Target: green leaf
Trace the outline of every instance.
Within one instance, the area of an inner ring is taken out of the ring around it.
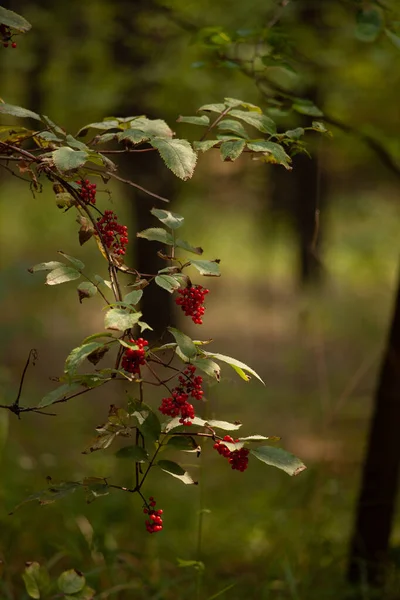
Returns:
[[[223,161],[228,160],[232,162],[236,160],[241,154],[246,146],[246,142],[243,140],[239,140],[235,141],[226,141],[221,144],[220,153],[221,151],[221,157]]]
[[[118,141],[120,142],[124,141],[129,142],[134,145],[141,143],[149,139],[149,135],[138,129],[133,129],[131,128],[117,134]]]
[[[4,114],[21,118],[30,118],[41,121],[41,117],[36,113],[21,107],[4,103],[0,103],[0,114]]]
[[[25,18],[18,14],[12,11],[0,6],[0,23],[12,28],[18,31],[22,32],[26,32],[31,29],[31,25]]]
[[[189,473],[184,470],[180,465],[172,461],[166,460],[161,460],[156,463],[163,471],[168,473],[181,481],[186,484],[194,484],[196,483],[189,474]]]
[[[187,140],[173,139],[166,139],[157,137],[150,140],[151,145],[158,150],[167,167],[179,178],[183,180],[186,180],[192,177],[197,161],[197,156],[189,142]]]
[[[139,320],[143,313],[139,312],[131,313],[124,309],[120,308],[113,308],[106,313],[104,322],[106,329],[111,329],[120,331],[124,331],[133,327]]]
[[[127,446],[122,448],[118,450],[115,456],[118,458],[127,458],[135,462],[139,462],[141,463],[148,462],[149,458],[147,451],[143,448],[139,446],[135,445],[136,446]]]
[[[32,562],[27,564],[22,577],[24,581],[27,593],[31,598],[38,599],[44,597],[40,594],[46,594],[50,587],[50,578],[46,569],[36,562]]]
[[[400,37],[388,29],[385,29],[385,34],[396,47],[399,51],[400,49]]]
[[[245,381],[249,381],[249,377],[244,373],[244,371],[248,372],[258,379],[260,382],[264,383],[260,377],[254,370],[244,363],[238,360],[228,356],[221,354],[202,351],[205,356],[224,362],[230,365]]]
[[[172,327],[168,327],[168,331],[173,335],[178,346],[184,355],[189,359],[195,357],[197,354],[197,349],[191,338],[177,329]]]
[[[304,103],[295,103],[292,105],[292,109],[301,114],[314,117],[322,117],[324,116],[322,111],[312,103],[308,104]]]
[[[319,132],[324,133],[329,133],[328,129],[325,127],[324,123],[319,122],[317,121],[313,121],[312,124],[312,129]]]
[[[81,591],[84,587],[86,582],[84,575],[75,569],[71,569],[64,572],[60,575],[57,582],[59,590],[65,594],[74,594]]]
[[[241,137],[248,139],[248,135],[245,129],[241,123],[237,121],[230,119],[225,119],[218,124],[218,129],[221,131],[227,131],[232,132]]]
[[[273,436],[254,435],[250,435],[250,436],[238,438],[240,442],[247,442],[245,441],[253,442],[268,441],[266,440],[273,441],[279,441],[280,439],[279,437]]]
[[[72,170],[77,169],[88,161],[88,153],[84,151],[76,151],[68,147],[62,147],[52,152],[52,156],[54,163],[58,170],[64,172]]]
[[[290,130],[287,130],[284,135],[289,138],[292,139],[297,139],[301,138],[304,134],[305,132],[304,128],[300,127]]]
[[[31,495],[27,498],[18,504],[10,514],[14,512],[23,505],[30,502],[34,501],[38,501],[40,505],[45,505],[50,504],[74,492],[77,488],[81,487],[79,482],[63,482],[56,484],[50,483],[49,487],[46,489]]]
[[[219,103],[216,103],[212,104],[207,104],[200,107],[197,112],[202,111],[221,113],[226,109],[226,108],[225,104]]]
[[[262,112],[261,108],[256,105],[236,99],[232,98],[224,98],[225,104],[228,107],[230,107],[234,108],[240,106],[244,108],[246,108],[250,111],[262,114]]]
[[[144,420],[140,425],[140,430],[144,437],[154,441],[158,440],[161,432],[161,424],[157,416],[150,407],[142,404],[143,409],[145,409],[144,413],[142,409],[142,414],[147,414],[144,419]]]
[[[67,254],[62,251],[58,251],[59,255],[60,254],[66,259],[72,263],[74,267],[78,270],[83,270],[85,267],[84,263],[78,259],[75,258]]]
[[[212,148],[216,145],[220,143],[220,140],[206,140],[202,141],[195,141],[193,142],[193,146],[195,151],[205,152]]]
[[[139,289],[140,290],[134,290],[124,296],[123,301],[127,304],[133,305],[134,306],[138,304],[141,299],[143,294],[143,290]]]
[[[173,132],[166,122],[160,119],[149,119],[144,116],[140,116],[133,119],[130,123],[130,127],[138,130],[142,131],[150,137],[168,138],[172,138]]]
[[[104,343],[94,342],[89,342],[78,347],[72,350],[68,356],[65,363],[64,372],[72,376],[76,371],[78,367],[91,353],[104,347]]]
[[[277,163],[282,165],[289,170],[293,167],[290,166],[291,160],[290,156],[287,154],[281,145],[273,142],[265,141],[256,141],[254,142],[248,142],[247,147],[251,150],[255,152],[261,152],[268,155],[272,157],[272,162]]]
[[[97,294],[98,289],[95,285],[90,282],[83,282],[78,285],[77,289],[79,297],[81,303],[83,299],[92,297]]]
[[[250,451],[257,458],[268,465],[273,466],[284,471],[292,476],[297,475],[306,468],[302,461],[290,453],[282,449],[271,446],[262,446]]]
[[[181,287],[181,282],[174,277],[169,275],[165,275],[161,274],[163,275],[157,275],[155,278],[155,283],[162,288],[166,290],[170,293],[172,293]]]
[[[203,572],[205,570],[205,566],[203,562],[194,560],[185,560],[178,558],[177,559],[178,567],[183,568],[193,567],[195,570]]]
[[[84,150],[90,152],[91,152],[89,147],[87,145],[80,141],[75,139],[73,136],[68,134],[65,139],[68,145],[69,146],[74,149],[80,150]]]
[[[95,590],[89,587],[90,586],[85,586],[84,588],[77,593],[72,595],[68,595],[68,594],[64,596],[64,600],[94,600],[96,594]]]
[[[264,133],[272,134],[276,133],[276,125],[274,121],[269,117],[265,115],[257,113],[253,111],[249,112],[240,110],[234,110],[236,109],[230,111],[229,115],[237,118],[241,120],[254,127],[260,131]]]
[[[101,337],[113,338],[113,334],[108,332],[101,332],[99,333],[93,334],[85,338],[82,343],[83,344],[87,343],[94,340],[94,339],[103,338]]]
[[[77,136],[80,137],[85,136],[89,129],[107,130],[114,129],[119,129],[120,127],[118,120],[114,119],[106,120],[102,122],[97,122],[89,124],[85,126],[78,131]]]
[[[203,249],[200,247],[194,247],[187,242],[179,238],[175,240],[175,246],[187,251],[195,254],[200,255],[203,253]]]
[[[221,429],[228,431],[233,431],[238,429],[243,425],[240,423],[232,423],[224,421],[218,420],[208,420],[207,423],[210,427],[214,428]]]
[[[150,241],[155,241],[163,243],[169,245],[173,245],[174,241],[172,235],[163,228],[149,228],[137,233],[137,237],[146,239]]]
[[[182,226],[184,222],[184,217],[176,213],[171,212],[163,209],[152,208],[150,212],[165,225],[170,228],[175,230]]]
[[[221,369],[219,365],[210,359],[198,357],[194,358],[196,359],[192,359],[192,364],[214,379],[219,382],[220,380],[220,371]]]
[[[364,42],[372,42],[376,40],[381,31],[383,25],[383,21],[381,13],[377,8],[366,8],[359,11],[357,15],[357,23],[355,33],[357,39]]]
[[[176,435],[168,439],[167,446],[179,450],[185,450],[197,448],[197,444],[191,436],[181,436]]]
[[[209,125],[210,121],[209,117],[205,115],[201,115],[203,116],[180,116],[177,120],[177,122],[187,123],[196,125],[205,126]]]
[[[77,383],[66,383],[53,390],[44,396],[36,408],[43,408],[48,406],[59,400],[72,394],[81,389],[81,384]]]
[[[57,285],[78,279],[81,275],[81,273],[75,269],[71,267],[65,266],[57,268],[52,271],[47,275],[45,284],[50,285]]]
[[[66,266],[62,263],[57,261],[51,261],[49,262],[40,263],[28,269],[29,272],[32,273],[39,271],[51,271],[60,267]]]
[[[215,261],[199,260],[192,260],[191,263],[200,273],[201,275],[208,276],[221,276],[219,265],[219,263]]]

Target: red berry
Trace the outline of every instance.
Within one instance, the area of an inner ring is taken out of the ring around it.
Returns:
[[[107,248],[111,250],[118,255],[125,255],[126,251],[126,245],[128,244],[127,227],[118,224],[116,215],[111,211],[105,211],[103,217],[97,219],[97,224],[98,228],[103,238],[103,242]]]
[[[126,348],[121,362],[122,368],[126,371],[132,374],[140,374],[140,366],[145,365],[145,359],[146,351],[144,348],[148,346],[148,341],[141,338],[137,340],[131,338],[129,341],[132,345],[138,346],[138,349]]]
[[[201,388],[202,382],[202,377],[198,376],[194,376],[196,369],[193,365],[189,365],[179,377],[179,385],[172,390],[171,396],[163,399],[159,410],[162,414],[173,417],[181,416],[179,420],[182,425],[188,426],[192,425],[192,421],[195,417],[194,407],[189,401],[190,397],[198,400],[202,400],[203,392]]]
[[[16,42],[12,42],[11,46],[13,47],[11,48],[16,48],[17,46]]]
[[[178,289],[177,292],[180,296],[175,301],[177,305],[181,307],[186,316],[192,316],[192,321],[196,324],[202,324],[202,319],[200,318],[204,315],[205,309],[203,305],[205,297],[209,292],[209,290],[202,287],[199,284],[198,286],[194,286]]]

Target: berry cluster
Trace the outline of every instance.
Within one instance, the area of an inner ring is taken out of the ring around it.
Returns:
[[[144,514],[148,515],[149,519],[145,521],[147,531],[150,533],[154,533],[163,530],[163,523],[161,515],[163,514],[163,509],[155,510],[154,507],[156,506],[156,502],[153,497],[149,497],[149,508],[145,507],[143,510]]]
[[[136,339],[138,340],[132,339],[129,340],[130,343],[138,346],[138,349],[126,348],[124,355],[121,362],[122,368],[129,373],[136,374],[140,373],[140,366],[145,364],[145,354],[146,352],[144,348],[148,346],[148,341],[141,338]]]
[[[173,417],[180,416],[179,422],[183,425],[189,426],[192,425],[191,419],[195,419],[194,406],[188,401],[190,397],[199,400],[203,398],[203,392],[201,388],[203,380],[201,376],[195,376],[196,367],[189,365],[179,377],[179,385],[172,390],[171,397],[163,398],[162,403],[159,409],[162,414]]]
[[[209,290],[204,288],[200,285],[178,289],[177,291],[180,295],[176,300],[176,304],[182,308],[186,316],[191,316],[194,323],[197,324],[202,324],[202,316],[204,315],[205,309],[203,305],[205,297],[209,292]]]
[[[117,221],[117,216],[111,211],[106,210],[101,218],[97,218],[97,225],[102,236],[103,241],[107,248],[112,250],[116,255],[125,255],[126,251],[126,246],[128,243],[128,228],[125,226],[119,225]]]
[[[219,454],[227,458],[233,470],[237,470],[242,472],[246,470],[248,466],[248,460],[249,450],[245,448],[237,449],[239,450],[230,451],[228,447],[222,442],[224,441],[230,443],[236,443],[240,440],[234,440],[231,436],[227,435],[223,438],[223,441],[217,440],[212,448],[216,449]]]
[[[3,24],[0,24],[0,37],[2,40],[3,47],[8,47],[10,42],[12,38],[11,31],[9,27]],[[12,42],[11,45],[12,48],[16,48],[17,46],[16,42]]]
[[[88,204],[90,203],[94,205],[96,202],[96,188],[97,188],[96,184],[91,184],[89,180],[85,179],[86,180],[78,180],[76,183],[81,186],[79,191],[82,201]]]

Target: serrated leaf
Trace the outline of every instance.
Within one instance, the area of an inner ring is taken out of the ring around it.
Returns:
[[[271,446],[262,446],[249,451],[261,461],[271,466],[273,466],[284,471],[292,476],[297,475],[306,468],[302,461],[290,453],[282,449]]]
[[[230,365],[245,381],[249,381],[249,377],[242,371],[248,372],[258,379],[260,382],[264,383],[260,377],[254,370],[244,363],[238,360],[228,356],[221,354],[202,351],[203,355],[226,363]]]
[[[40,263],[28,269],[29,272],[32,273],[39,271],[51,271],[56,269],[60,267],[66,266],[62,263],[57,261],[48,261],[50,262],[46,262]]]
[[[141,116],[133,119],[130,123],[130,127],[142,131],[150,137],[158,137],[161,139],[167,139],[173,137],[173,132],[166,122],[160,119],[149,119],[145,116]]]
[[[21,118],[31,118],[36,120],[41,121],[41,117],[36,113],[27,109],[18,106],[12,105],[5,103],[0,103],[0,114],[4,114]]]
[[[134,305],[134,306],[138,304],[141,299],[143,294],[143,290],[139,289],[140,290],[134,290],[124,296],[123,301],[128,304]]]
[[[196,483],[192,478],[189,473],[184,470],[180,465],[172,461],[166,460],[161,460],[156,463],[163,471],[168,473],[181,481],[186,484],[194,484]]]
[[[186,123],[203,126],[205,126],[209,125],[210,121],[209,117],[205,115],[201,115],[203,116],[181,116],[180,115],[176,122]]]
[[[45,284],[50,285],[57,285],[78,279],[81,275],[81,273],[75,269],[71,267],[66,266],[62,266],[57,268],[53,270],[47,275]]]
[[[24,33],[30,30],[32,26],[25,18],[18,14],[12,11],[0,6],[0,23],[12,28],[16,30]]]
[[[173,245],[174,241],[172,236],[169,232],[162,228],[149,228],[137,233],[137,237],[146,239],[150,241],[155,241],[163,243],[169,245]]]
[[[243,138],[248,139],[248,135],[245,129],[241,123],[232,119],[223,119],[218,125],[218,129],[223,132],[226,131],[232,132],[239,136]]]
[[[172,293],[181,287],[181,282],[172,276],[163,274],[161,275],[157,275],[155,278],[155,283],[162,288],[166,290],[170,293]]]
[[[276,133],[276,125],[274,121],[269,117],[265,115],[257,113],[253,111],[244,111],[234,109],[230,111],[229,115],[237,118],[241,120],[254,127],[260,131],[264,133],[272,134]]]
[[[52,152],[52,158],[56,167],[59,171],[66,172],[72,170],[77,169],[87,162],[89,157],[87,152],[80,150],[76,151],[68,147],[62,147]]]
[[[175,230],[182,226],[184,222],[184,217],[176,213],[161,209],[152,208],[150,212],[165,225],[170,228]]]
[[[197,156],[189,142],[187,140],[175,139],[168,139],[156,137],[150,140],[151,145],[158,150],[167,167],[179,178],[183,180],[186,180],[192,177],[197,161]]]
[[[220,270],[219,264],[215,261],[199,260],[191,260],[191,264],[199,271],[201,275],[208,276],[213,276],[217,277],[221,275]]]
[[[129,128],[129,129],[117,134],[117,138],[119,142],[125,141],[130,143],[134,145],[141,143],[149,139],[149,135],[138,129]]]
[[[121,308],[113,308],[106,313],[104,322],[106,329],[111,329],[120,331],[124,331],[133,327],[139,320],[142,315],[141,311],[133,313]]]
[[[85,267],[84,263],[80,260],[73,257],[67,254],[62,251],[58,251],[59,255],[60,254],[66,259],[73,264],[76,269],[79,270],[83,270]]]
[[[26,567],[22,576],[24,581],[26,590],[30,598],[39,599],[43,597],[41,594],[45,594],[48,592],[50,585],[50,578],[46,569],[36,562],[30,562]]]
[[[292,168],[290,164],[291,160],[290,156],[286,153],[283,147],[279,144],[273,142],[265,141],[256,141],[254,142],[248,142],[247,147],[251,150],[255,152],[259,152],[266,153],[272,157],[274,162],[283,165],[286,169],[290,170]]]
[[[220,143],[220,140],[215,140],[193,141],[193,146],[195,151],[199,151],[204,153],[215,146]]]
[[[247,143],[243,140],[237,140],[235,141],[225,141],[222,143],[220,148],[221,158],[224,161],[228,160],[232,162],[236,160],[242,153]]]
[[[219,103],[216,103],[212,104],[207,104],[200,107],[197,112],[202,111],[221,113],[226,109],[226,108],[225,104]]]
[[[173,335],[178,346],[182,353],[189,359],[195,357],[197,354],[197,349],[191,338],[182,332],[177,329],[172,327],[168,327],[168,331]]]
[[[147,451],[142,447],[135,445],[127,446],[119,449],[115,455],[118,458],[126,458],[134,461],[135,462],[139,462],[141,463],[148,462],[149,458]]]
[[[84,587],[86,582],[85,578],[82,573],[74,569],[69,570],[65,571],[59,576],[57,582],[59,590],[65,594],[74,594],[81,591]]]
[[[70,375],[74,375],[78,367],[89,355],[99,349],[104,347],[104,344],[97,342],[90,342],[73,349],[67,358],[65,363],[64,372]]]
[[[81,384],[77,383],[66,383],[53,390],[44,396],[36,408],[43,408],[48,406],[59,400],[72,394],[81,389]]]

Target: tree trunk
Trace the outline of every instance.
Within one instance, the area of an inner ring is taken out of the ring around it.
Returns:
[[[357,507],[355,524],[350,553],[348,572],[348,579],[353,583],[366,582],[378,586],[383,583],[385,567],[387,563],[390,537],[393,522],[398,483],[400,460],[400,272],[393,317],[385,350],[375,397],[374,408],[366,456],[364,466],[362,483]]]

